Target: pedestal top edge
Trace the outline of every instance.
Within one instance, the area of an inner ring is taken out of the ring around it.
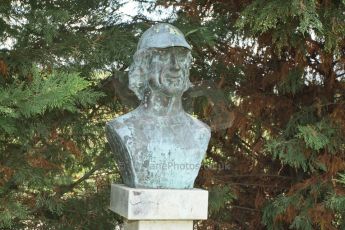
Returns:
[[[135,188],[129,187],[123,184],[116,184],[112,183],[111,185],[112,187],[116,187],[123,190],[132,191],[146,191],[150,192],[161,191],[170,191],[187,192],[207,192],[208,194],[208,191],[204,189],[197,188],[185,189],[177,189],[171,188],[167,189],[165,188],[161,189],[157,188],[158,189],[150,188]]]

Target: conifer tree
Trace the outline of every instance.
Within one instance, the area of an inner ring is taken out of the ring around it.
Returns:
[[[345,57],[344,1],[282,0],[229,1],[215,0],[139,1],[155,13],[158,6],[173,7],[173,17],[166,19],[182,30],[193,47],[194,62],[190,77],[195,86],[184,96],[184,108],[212,126],[212,137],[205,162],[195,185],[210,190],[210,216],[207,221],[195,223],[199,229],[345,229],[345,77],[344,73]],[[119,2],[110,0],[70,1],[2,0],[0,6],[0,224],[0,229],[113,229],[119,218],[107,210],[109,195],[109,183],[120,180],[113,158],[104,137],[104,122],[133,108],[138,104],[134,95],[127,90],[126,72],[140,34],[156,21],[139,14],[130,22],[123,22],[118,12]]]
[[[345,189],[344,185],[345,155],[345,2],[338,0],[331,1],[301,0],[285,1],[281,0],[227,1],[207,1],[201,0],[171,1],[157,1],[158,5],[174,8],[177,16],[176,24],[187,34],[187,38],[193,46],[194,65],[191,74],[192,82],[197,83],[190,93],[190,105],[194,105],[193,111],[211,125],[213,129],[212,137],[204,167],[199,178],[199,185],[210,190],[211,219],[198,225],[202,229],[345,229]]]
[[[113,229],[117,218],[107,210],[109,196],[108,189],[111,181],[120,180],[110,151],[105,143],[104,128],[105,121],[114,116],[114,111],[121,112],[121,106],[114,97],[114,93],[109,91],[105,79],[126,68],[136,42],[134,26],[122,23],[118,14],[119,2],[103,0],[83,1],[68,1],[2,0],[0,4],[0,167],[0,229]]]

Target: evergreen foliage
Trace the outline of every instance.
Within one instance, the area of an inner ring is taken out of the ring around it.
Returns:
[[[23,1],[8,0],[0,2],[0,165],[0,229],[114,229],[118,218],[107,209],[110,182],[120,180],[113,159],[104,137],[104,123],[121,110],[113,110],[119,104],[109,92],[104,79],[113,75],[116,71],[129,65],[131,56],[137,41],[134,35],[136,30],[134,26],[120,23],[117,11],[120,4],[114,1],[99,0],[91,1]]]
[[[138,0],[142,7],[158,14],[158,7],[169,7],[173,15],[165,20],[180,28],[193,48],[194,61],[190,77],[194,87],[184,95],[184,108],[212,127],[212,138],[196,186],[210,190],[210,215],[208,220],[195,223],[198,229],[345,229],[345,14],[345,2],[340,0],[325,1],[307,0],[279,0],[223,1],[188,0],[146,1]],[[104,122],[134,108],[138,102],[127,88],[127,71],[139,37],[143,31],[156,22],[139,13],[132,20],[125,22],[119,12],[120,2],[107,0],[79,1],[2,0],[0,7],[0,229],[113,229],[122,219],[107,210],[109,199],[109,186],[111,182],[122,181],[104,135]]]
[[[191,76],[198,85],[194,89],[197,93],[191,92],[194,109],[198,115],[211,125],[213,129],[211,145],[208,151],[208,163],[228,166],[217,170],[211,167],[203,168],[199,181],[200,185],[211,190],[227,185],[237,199],[225,202],[226,195],[210,196],[210,207],[216,207],[219,215],[212,215],[210,220],[197,224],[202,229],[344,229],[343,199],[345,192],[342,182],[345,169],[345,61],[345,30],[344,1],[289,1],[273,0],[233,1],[171,0],[157,3],[162,5],[174,7],[178,15],[176,22],[186,33],[191,32],[187,37],[193,46],[195,60]]]

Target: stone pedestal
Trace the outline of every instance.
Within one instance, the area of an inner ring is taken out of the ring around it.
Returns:
[[[193,221],[164,221],[160,220],[154,221],[142,221],[138,220],[140,221],[127,221],[124,226],[124,230],[193,230]]]
[[[193,230],[193,220],[202,220],[207,219],[208,199],[208,193],[206,190],[198,189],[150,189],[130,188],[124,185],[112,184],[111,189],[110,210],[122,216],[126,219],[124,230]]]

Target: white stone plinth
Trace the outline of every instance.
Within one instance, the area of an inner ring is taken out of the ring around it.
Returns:
[[[110,209],[113,211],[129,220],[200,220],[207,219],[208,199],[208,191],[200,189],[146,189],[130,188],[124,185],[112,184],[111,187],[111,194]]]
[[[125,230],[193,230],[193,220],[202,220],[207,219],[208,201],[208,191],[200,189],[152,189],[130,188],[124,185],[112,184],[111,189],[110,209],[116,213],[126,218]]]
[[[124,229],[127,230],[192,230],[193,228],[193,222],[192,220],[182,221],[161,221],[153,220],[155,221],[150,221],[144,220],[146,221],[129,221],[124,225]]]

